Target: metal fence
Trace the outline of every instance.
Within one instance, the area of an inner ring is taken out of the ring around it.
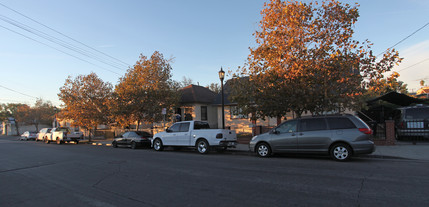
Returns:
[[[386,124],[384,123],[377,123],[375,124],[371,127],[373,131],[374,139],[375,140],[385,140],[386,138]]]

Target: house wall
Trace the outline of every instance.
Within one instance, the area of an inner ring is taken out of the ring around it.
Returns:
[[[212,128],[216,128],[218,127],[217,118],[217,112],[216,107],[212,106],[213,105],[201,104],[194,104],[190,105],[182,106],[181,109],[182,115],[181,113],[182,120],[184,120],[185,110],[185,108],[187,108],[191,107],[192,109],[192,119],[196,121],[202,121],[201,118],[201,106],[207,106],[207,120],[203,120],[206,121],[207,121],[211,127]]]
[[[252,128],[254,125],[249,118],[232,118],[231,113],[231,106],[225,106],[225,125],[226,129],[228,126],[231,130],[235,130],[237,134],[238,133],[252,133]],[[256,126],[265,126],[272,127],[277,126],[277,119],[268,117],[266,120],[258,119],[256,122]],[[222,108],[220,105],[217,109],[218,119],[217,117],[219,128],[223,127],[222,126]]]

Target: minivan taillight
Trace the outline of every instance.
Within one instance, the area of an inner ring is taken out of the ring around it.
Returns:
[[[372,134],[372,130],[368,128],[359,128],[359,131],[365,134]]]

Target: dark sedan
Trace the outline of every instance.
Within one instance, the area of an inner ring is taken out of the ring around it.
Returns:
[[[131,131],[123,133],[120,137],[114,139],[112,143],[112,147],[116,148],[119,146],[131,147],[133,149],[144,147],[150,148],[151,146],[151,142],[152,136],[150,133],[143,131]]]

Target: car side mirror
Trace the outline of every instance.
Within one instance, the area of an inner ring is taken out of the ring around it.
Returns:
[[[172,132],[172,130],[168,128],[167,127],[166,132]]]

